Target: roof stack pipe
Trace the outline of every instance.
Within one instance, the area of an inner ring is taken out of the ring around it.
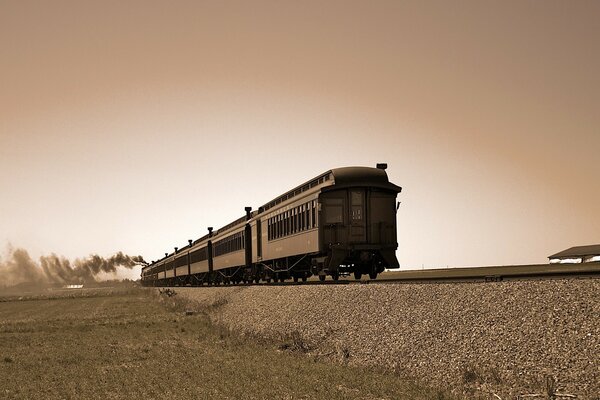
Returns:
[[[176,255],[178,251],[178,247],[174,247],[175,253]]]
[[[251,212],[252,208],[250,207],[245,207],[246,215],[246,221],[250,220],[251,216]]]
[[[188,243],[191,248],[192,245],[193,240],[192,239],[188,239]]]
[[[377,170],[378,169],[386,170],[387,168],[387,163],[377,163],[376,166]]]
[[[208,236],[209,238],[212,237],[213,229],[213,227],[208,227],[208,232],[209,232]]]
[[[165,253],[165,258],[168,257],[168,253]]]

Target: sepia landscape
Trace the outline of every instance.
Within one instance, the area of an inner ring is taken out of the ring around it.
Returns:
[[[44,1],[0,0],[0,399],[211,399],[600,400],[600,162],[599,2],[507,0],[501,2],[424,0],[225,1],[209,0]]]

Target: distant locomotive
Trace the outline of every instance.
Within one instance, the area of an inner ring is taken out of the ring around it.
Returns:
[[[255,211],[246,206],[246,215],[213,232],[213,228],[208,228],[208,234],[195,241],[190,240],[188,245],[142,268],[142,283],[147,286],[165,286],[251,283],[284,281],[289,279],[306,281],[308,277],[315,275],[323,282],[329,274],[335,281],[342,275],[353,274],[356,279],[367,273],[372,280],[385,269],[400,267],[394,252],[398,248],[396,228],[396,197],[402,188],[389,182],[386,172],[387,164],[378,164],[377,168],[363,167],[348,167],[332,169],[272,200]]]

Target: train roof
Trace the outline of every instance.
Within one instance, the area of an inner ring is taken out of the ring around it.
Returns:
[[[389,181],[386,171],[382,168],[362,167],[340,167],[331,170],[335,182],[335,186],[365,186],[378,187],[399,193],[403,189]]]
[[[265,211],[280,203],[289,199],[316,186],[324,184],[325,182],[332,181],[328,186],[334,186],[338,188],[341,186],[363,186],[378,187],[399,193],[402,188],[389,182],[387,174],[383,168],[377,168],[358,166],[352,167],[342,167],[332,169],[300,185],[267,203],[260,208]]]

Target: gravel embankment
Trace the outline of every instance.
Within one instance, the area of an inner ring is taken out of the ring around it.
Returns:
[[[548,379],[556,380],[556,393],[576,395],[578,399],[600,399],[600,279],[560,280],[488,283],[398,284],[319,286],[177,288],[177,293],[198,303],[197,307],[207,309],[213,320],[243,335],[259,337],[279,343],[292,340],[292,347],[307,347],[312,355],[342,362],[383,367],[402,375],[452,389],[469,397],[513,399],[525,394],[548,394]]]

